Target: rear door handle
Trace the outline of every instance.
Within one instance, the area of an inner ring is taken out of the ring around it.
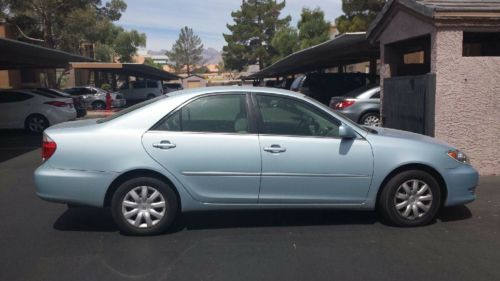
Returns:
[[[153,144],[154,149],[155,148],[164,149],[171,149],[176,147],[176,144],[174,144],[167,140],[162,140],[164,141],[160,141],[160,143],[157,143]]]
[[[286,148],[282,147],[279,145],[274,144],[269,147],[264,147],[263,150],[267,152],[274,153],[281,153],[286,152]]]

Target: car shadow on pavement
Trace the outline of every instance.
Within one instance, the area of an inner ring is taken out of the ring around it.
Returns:
[[[102,232],[113,232],[118,230],[113,220],[110,210],[106,208],[78,207],[71,208],[68,208],[56,221],[53,226],[56,230],[65,231],[79,231]]]
[[[458,205],[460,206],[455,206],[444,208],[438,213],[437,219],[443,222],[466,220],[472,218],[472,213],[468,207],[464,205]]]
[[[181,215],[167,233],[174,233],[186,230],[237,228],[274,227],[352,225],[368,225],[379,223],[389,226],[378,216],[377,212],[367,211],[327,210],[254,210],[252,211],[219,211],[189,212]],[[118,231],[113,219],[109,208],[74,207],[66,210],[56,221],[53,226],[56,230],[67,231],[110,232]],[[443,222],[471,219],[472,214],[466,206],[457,206],[443,209],[436,218]]]
[[[16,157],[23,154],[40,148],[42,139],[42,134],[38,134],[30,133],[24,130],[4,129],[0,129],[0,162],[4,162],[8,160]]]

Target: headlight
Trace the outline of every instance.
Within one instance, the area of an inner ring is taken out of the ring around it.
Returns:
[[[464,153],[459,150],[455,149],[456,150],[451,150],[447,152],[448,156],[456,160],[456,161],[460,162],[464,164],[470,164],[468,157]]]

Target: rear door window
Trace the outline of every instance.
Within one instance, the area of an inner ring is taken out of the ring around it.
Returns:
[[[147,88],[158,88],[158,82],[156,81],[147,81]]]
[[[157,125],[153,130],[170,131],[201,132],[226,133],[231,133],[244,134],[249,132],[249,123],[248,119],[245,94],[224,94],[222,95],[212,95],[199,98],[191,102],[179,109]]]

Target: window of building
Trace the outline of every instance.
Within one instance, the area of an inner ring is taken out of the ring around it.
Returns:
[[[419,51],[407,53],[403,55],[404,63],[405,64],[424,64],[425,62],[425,53],[422,49],[422,51]]]
[[[500,32],[464,32],[463,39],[463,56],[467,57],[482,56],[500,56]]]

